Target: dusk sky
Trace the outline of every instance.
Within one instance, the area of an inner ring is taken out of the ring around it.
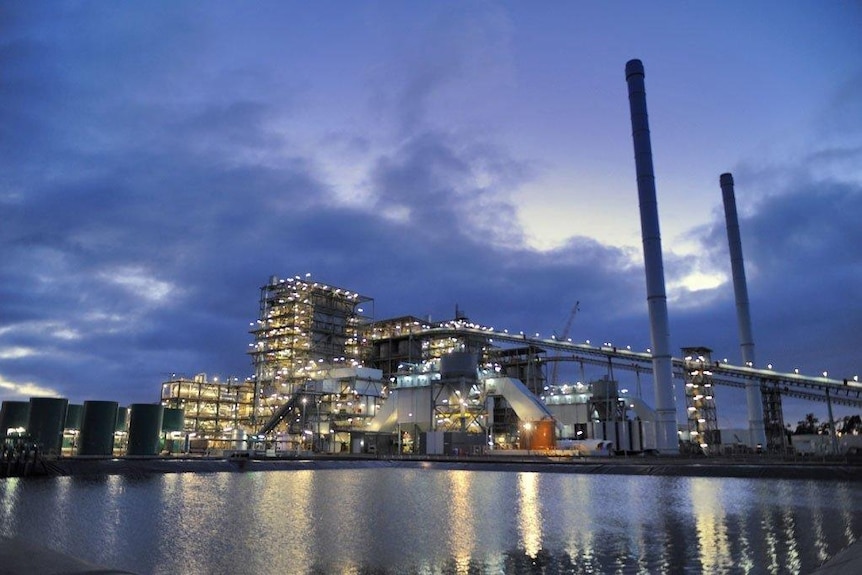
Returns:
[[[478,324],[547,335],[562,331],[574,302],[581,302],[570,335],[575,341],[609,342],[643,351],[650,343],[625,64],[634,57],[644,62],[667,287],[672,348],[707,345],[717,358],[741,364],[719,175],[731,171],[735,179],[758,365],[841,379],[862,371],[862,3],[849,1],[611,2],[7,2],[0,11],[0,401],[54,393],[72,400],[158,401],[159,384],[171,373],[250,376],[249,323],[257,318],[259,289],[272,276],[304,275],[372,297],[375,320],[409,314],[451,319],[457,304]],[[744,426],[744,393],[722,387],[716,395],[720,426]],[[825,405],[786,401],[785,418],[793,426],[809,410],[826,419]]]

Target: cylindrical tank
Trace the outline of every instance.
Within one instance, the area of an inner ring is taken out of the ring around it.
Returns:
[[[6,436],[10,429],[26,429],[29,416],[29,402],[21,401],[4,401],[0,410],[0,436]]]
[[[179,408],[168,408],[164,408],[164,412],[161,431],[162,433],[183,431],[184,427],[184,410]]]
[[[129,405],[130,417],[127,456],[150,456],[159,454],[159,445],[164,413],[164,407],[159,404],[133,404]]]
[[[59,455],[62,444],[62,437],[68,403],[66,398],[30,398],[29,413],[27,427],[27,432],[35,444],[41,449],[42,453],[52,455]]]
[[[110,401],[85,401],[83,405],[81,429],[78,441],[78,455],[90,455],[109,456],[113,454],[114,434],[119,403]]]
[[[467,352],[452,352],[452,353],[442,356],[440,369],[442,378],[445,379],[461,377],[475,379],[477,370],[477,360],[475,354]]]
[[[525,429],[522,437],[521,448],[531,450],[547,450],[554,449],[556,444],[555,422],[551,419],[544,419],[525,424]]]
[[[231,435],[231,445],[233,449],[238,450],[244,450],[248,448],[247,437],[247,433],[242,429],[236,428],[238,429],[234,429]]]
[[[128,432],[129,414],[129,407],[119,407],[116,414],[115,429],[114,427],[115,432]]]
[[[71,430],[80,430],[82,419],[83,404],[68,404],[65,419],[64,429]]]

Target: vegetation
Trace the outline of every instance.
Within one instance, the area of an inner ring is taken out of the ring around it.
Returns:
[[[829,422],[820,423],[818,418],[812,413],[808,413],[803,420],[799,421],[794,432],[795,435],[812,434],[827,435],[830,431],[830,427]],[[837,435],[851,434],[855,435],[862,434],[862,416],[861,415],[845,416],[841,419],[836,421],[835,424]]]

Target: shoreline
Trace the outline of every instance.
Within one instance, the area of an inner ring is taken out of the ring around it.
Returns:
[[[290,457],[129,457],[117,458],[67,457],[35,461],[26,477],[95,477],[115,475],[136,476],[171,473],[201,473],[345,469],[404,468],[408,469],[493,471],[685,477],[721,477],[730,478],[862,481],[862,461],[788,461],[764,458],[755,459],[658,457],[639,458],[617,457],[594,457],[578,459],[532,455],[518,456],[460,456],[386,457],[350,455],[304,454]]]

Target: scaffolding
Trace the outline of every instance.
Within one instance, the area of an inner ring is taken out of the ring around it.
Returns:
[[[205,373],[195,375],[192,379],[175,376],[162,384],[161,395],[161,404],[166,407],[184,409],[184,431],[202,438],[223,438],[238,430],[247,431],[251,428],[254,402],[254,383],[249,380],[242,381],[237,378],[229,378],[220,382],[217,377],[210,381]]]
[[[336,366],[356,367],[360,365],[364,343],[359,330],[370,320],[362,306],[374,300],[349,290],[311,281],[308,276],[280,279],[274,276],[260,290],[259,319],[251,326],[255,341],[250,344],[254,367],[255,396],[254,423],[258,426],[266,424],[285,410],[285,406],[294,404],[307,387],[307,382],[324,378],[326,372]]]
[[[762,381],[760,388],[761,392],[764,418],[764,427],[766,439],[766,444],[765,448],[769,451],[782,451],[786,449],[787,443],[785,432],[781,394],[778,382],[767,383]]]
[[[682,349],[685,367],[684,372],[686,405],[688,428],[691,444],[708,453],[720,444],[720,433],[718,427],[711,368],[712,364],[711,356],[712,350],[705,347],[690,347]]]

